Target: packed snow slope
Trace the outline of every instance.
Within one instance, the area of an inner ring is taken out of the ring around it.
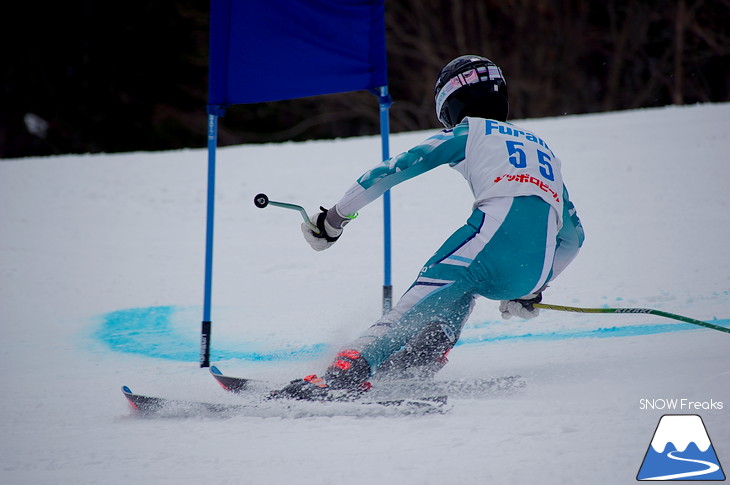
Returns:
[[[730,466],[730,334],[647,315],[584,314],[544,311],[533,321],[500,321],[497,302],[480,300],[439,380],[477,379],[521,374],[527,385],[512,392],[454,396],[445,414],[422,416],[342,416],[334,412],[293,413],[269,418],[244,416],[141,419],[133,415],[119,389],[126,384],[139,393],[218,402],[233,402],[198,364],[198,338],[202,316],[207,158],[204,150],[68,156],[0,161],[0,405],[0,484],[459,484],[632,484],[663,414],[700,414],[722,465]],[[577,259],[545,293],[545,302],[564,305],[653,308],[730,326],[730,103],[515,121],[545,139],[563,162],[564,178],[586,230],[586,242]],[[378,136],[343,140],[242,146],[219,149],[216,200],[212,360],[227,373],[269,379],[275,386],[321,369],[336,349],[380,317],[382,276],[382,203],[368,205],[333,248],[317,254],[301,238],[298,213],[278,208],[255,209],[252,196],[263,191],[273,200],[299,203],[312,210],[335,203],[357,176],[380,160]],[[394,289],[399,297],[440,243],[469,217],[472,200],[467,185],[456,171],[443,166],[392,190]],[[392,135],[390,148],[395,155],[428,137],[427,132]]]

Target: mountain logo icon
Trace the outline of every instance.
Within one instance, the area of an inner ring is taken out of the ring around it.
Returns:
[[[726,478],[704,424],[700,416],[696,415],[663,415],[660,420],[648,448],[637,476],[637,480],[646,481],[694,480],[701,481],[722,481]]]

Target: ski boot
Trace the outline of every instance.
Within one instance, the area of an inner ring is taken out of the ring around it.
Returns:
[[[356,399],[369,390],[371,386],[366,380],[370,374],[370,366],[357,350],[346,350],[337,354],[335,361],[327,368],[323,377],[319,377],[315,374],[291,381],[291,383],[280,390],[271,392],[271,398],[284,398],[302,400],[327,401],[348,401]]]

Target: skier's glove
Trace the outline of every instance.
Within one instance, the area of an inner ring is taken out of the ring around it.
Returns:
[[[342,216],[338,211],[336,205],[329,210],[320,206],[320,212],[311,216],[310,217],[313,226],[317,226],[318,232],[317,234],[309,224],[303,223],[301,227],[305,239],[315,251],[321,251],[330,247],[338,240],[342,233],[345,225],[349,223],[355,216]]]
[[[514,316],[525,319],[529,319],[537,317],[539,314],[539,309],[534,307],[534,304],[542,301],[542,292],[538,291],[537,293],[530,294],[515,300],[505,300],[501,301],[499,308],[503,319],[507,320]]]

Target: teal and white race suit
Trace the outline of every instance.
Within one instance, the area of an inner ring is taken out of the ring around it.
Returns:
[[[424,266],[418,277],[396,305],[348,348],[357,349],[370,365],[372,371],[403,347],[426,326],[434,322],[440,323],[456,343],[478,295],[494,300],[512,300],[539,291],[566,268],[577,254],[584,240],[583,229],[562,179],[561,162],[544,140],[533,133],[509,123],[480,118],[466,118],[453,129],[444,130],[411,149],[378,165],[361,176],[336,205],[339,214],[353,214],[399,183],[442,165],[448,165],[461,173],[467,181],[474,195],[473,211],[466,224],[449,237]]]

